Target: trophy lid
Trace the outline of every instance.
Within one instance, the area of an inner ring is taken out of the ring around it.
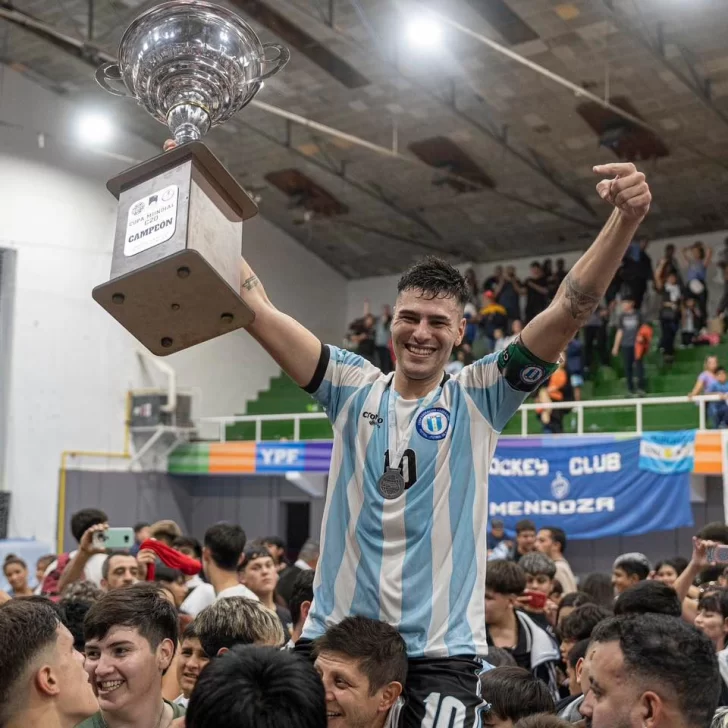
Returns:
[[[118,199],[123,191],[157,175],[166,170],[177,165],[191,157],[196,165],[202,168],[208,180],[212,180],[219,192],[225,196],[233,208],[238,210],[244,221],[258,214],[258,207],[248,195],[243,188],[204,143],[197,141],[184,144],[124,171],[107,182],[107,189]]]

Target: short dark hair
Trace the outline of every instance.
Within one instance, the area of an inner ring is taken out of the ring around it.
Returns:
[[[293,585],[290,599],[288,603],[288,607],[291,614],[292,622],[294,626],[299,623],[301,616],[301,608],[304,601],[313,601],[313,584],[316,573],[312,570],[304,570],[296,578]]]
[[[93,639],[102,640],[113,627],[120,626],[135,628],[149,642],[151,649],[155,650],[163,640],[170,639],[176,649],[178,638],[178,620],[176,610],[162,594],[159,586],[149,582],[134,584],[126,588],[109,592],[100,598],[89,610],[84,621],[84,637],[86,642]]]
[[[498,667],[517,667],[517,663],[511,652],[505,649],[492,646],[489,646],[487,654],[487,662],[495,668]]]
[[[585,658],[591,641],[590,639],[584,639],[577,642],[568,653],[567,660],[568,665],[575,669],[579,660]]]
[[[395,628],[384,622],[360,616],[346,618],[328,629],[325,634],[314,641],[313,650],[314,659],[326,652],[338,654],[358,661],[359,670],[367,677],[372,696],[381,688],[395,681],[405,686],[408,668],[406,648],[404,641]]]
[[[613,569],[619,568],[629,576],[637,576],[641,581],[648,578],[650,571],[650,565],[645,556],[636,552],[619,555],[613,565]]]
[[[137,522],[133,527],[133,528],[135,535],[144,528],[147,528],[151,525],[147,522]]]
[[[156,582],[173,583],[182,583],[184,580],[184,575],[181,570],[172,568],[162,564],[156,566],[155,570],[154,581]]]
[[[80,510],[72,515],[70,523],[71,532],[75,540],[79,542],[86,531],[93,526],[108,522],[108,517],[106,513],[98,509],[92,508]]]
[[[643,580],[630,587],[620,594],[615,603],[614,610],[614,615],[655,613],[678,617],[682,616],[682,607],[676,591],[672,588],[656,580]]]
[[[566,607],[579,607],[585,604],[592,604],[596,603],[594,598],[592,595],[582,591],[576,591],[574,592],[569,592],[563,596],[559,604],[559,608]]]
[[[526,589],[526,576],[524,571],[516,563],[506,560],[494,560],[489,562],[486,572],[486,576],[485,589],[501,594],[520,594]]]
[[[709,725],[718,705],[721,688],[721,682],[715,650],[711,641],[694,627],[677,618],[659,614],[632,614],[615,617],[605,621],[596,628],[592,636],[592,645],[599,643],[618,642],[624,658],[624,673],[628,679],[641,678],[651,690],[659,683],[676,698],[683,718],[690,725],[702,728]]]
[[[560,545],[562,554],[565,553],[566,548],[567,544],[567,539],[565,531],[561,527],[545,526],[541,529],[549,531],[552,540]]]
[[[555,707],[547,685],[526,669],[519,667],[499,667],[482,674],[480,678],[481,692],[483,699],[487,701],[490,706],[489,710],[502,720],[510,720],[515,722],[526,716],[542,712],[553,712]]]
[[[529,519],[522,519],[515,524],[515,530],[517,535],[525,531],[537,531],[535,523]]]
[[[465,279],[459,271],[441,259],[434,256],[427,256],[426,258],[409,268],[399,280],[397,288],[398,294],[408,290],[421,290],[427,299],[441,298],[454,298],[460,306],[464,306],[470,299],[470,294]]]
[[[191,548],[197,560],[200,560],[202,556],[202,546],[197,538],[187,535],[183,535],[174,539],[172,546],[174,549],[179,550],[182,548]]]
[[[104,580],[108,580],[109,573],[111,564],[111,560],[115,557],[121,556],[135,558],[129,552],[121,550],[114,550],[107,552],[107,556],[104,561],[102,565],[102,577]]]
[[[243,553],[243,558],[238,566],[239,570],[244,570],[251,562],[261,558],[265,558],[274,559],[267,547],[261,545],[247,548]]]
[[[267,536],[262,541],[263,544],[269,544],[277,547],[278,548],[286,548],[286,544],[284,540],[280,537],[276,536]]]
[[[203,649],[209,657],[214,657],[224,648],[229,649],[237,645],[252,645],[258,643],[270,644],[275,643],[282,647],[284,636],[282,625],[276,614],[262,605],[259,601],[240,596],[219,599],[198,613],[194,621],[196,631]]]
[[[186,728],[296,728],[326,728],[327,722],[325,691],[322,682],[311,663],[296,654],[267,647],[238,646],[211,661],[200,675],[191,695],[185,718]]]
[[[228,523],[219,523],[208,528],[204,536],[204,546],[210,549],[212,559],[219,568],[228,571],[236,571],[246,544],[246,534],[240,525]]]
[[[18,682],[25,677],[30,682],[31,677],[27,671],[33,660],[44,650],[55,644],[57,639],[57,629],[61,621],[58,611],[51,602],[44,600],[13,599],[0,607],[0,725],[4,726],[25,702],[25,691]]]
[[[719,521],[717,522],[712,522],[703,526],[697,534],[697,539],[714,541],[723,544],[728,544],[728,525]]]
[[[72,635],[74,642],[74,647],[78,652],[83,652],[85,643],[83,626],[86,614],[87,614],[94,602],[90,600],[82,600],[73,598],[69,600],[62,599],[59,604],[63,611],[63,622]]]
[[[565,640],[578,641],[589,638],[597,625],[602,621],[612,616],[608,610],[595,604],[586,604],[575,609],[571,614],[566,617],[558,627],[558,635],[561,640]]]
[[[185,627],[182,633],[180,638],[180,642],[191,639],[199,639],[195,625],[194,620]]]

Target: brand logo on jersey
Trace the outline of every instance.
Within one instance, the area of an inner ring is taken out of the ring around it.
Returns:
[[[542,367],[534,365],[530,365],[523,368],[520,373],[520,378],[523,383],[530,385],[536,384],[543,378],[545,371]]]
[[[570,482],[564,477],[560,471],[557,471],[556,476],[551,484],[551,491],[554,498],[558,500],[562,500],[569,494],[570,488]]]
[[[446,409],[437,407],[429,409],[422,412],[417,418],[416,427],[418,433],[423,437],[429,440],[440,440],[446,437],[449,426],[450,414]]]
[[[363,418],[368,421],[369,425],[379,427],[383,424],[383,418],[376,413],[365,412],[362,415]]]

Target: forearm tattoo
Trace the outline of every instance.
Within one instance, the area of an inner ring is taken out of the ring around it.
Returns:
[[[248,278],[242,283],[242,287],[249,291],[261,283],[256,275],[252,275],[252,276]]]
[[[580,322],[586,321],[598,306],[601,297],[596,292],[584,289],[578,280],[569,272],[564,280],[563,287],[564,302],[572,318]]]

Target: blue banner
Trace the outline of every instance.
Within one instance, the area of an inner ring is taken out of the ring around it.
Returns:
[[[664,432],[651,432],[643,434],[640,447],[640,467],[656,473],[677,473],[692,472],[694,465],[695,443],[696,430],[691,430],[686,431]]]
[[[506,531],[512,532],[519,519],[530,518],[539,527],[550,525],[563,528],[571,539],[588,539],[624,535],[635,535],[693,525],[690,497],[690,472],[660,474],[640,466],[640,438],[617,440],[611,438],[595,439],[581,438],[554,438],[547,443],[542,440],[540,447],[534,447],[526,441],[500,441],[490,468],[489,491],[489,515],[505,520]]]

